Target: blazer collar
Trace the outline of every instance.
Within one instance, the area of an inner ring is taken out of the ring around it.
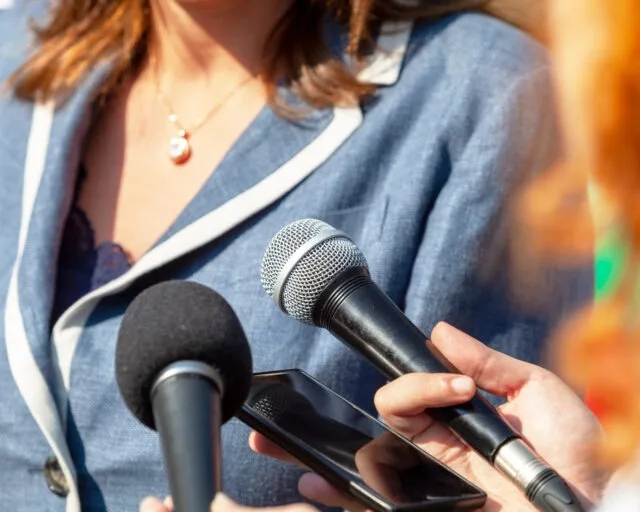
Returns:
[[[376,41],[376,47],[374,51],[358,74],[358,79],[363,82],[374,84],[380,86],[389,86],[395,84],[399,79],[407,49],[413,25],[411,22],[401,21],[403,22],[387,22],[382,25]]]

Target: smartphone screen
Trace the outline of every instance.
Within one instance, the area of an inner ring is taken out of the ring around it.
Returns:
[[[484,493],[405,439],[387,429],[384,425],[300,370],[290,371],[255,375],[253,385],[245,407],[267,422],[318,458],[323,458],[325,463],[338,468],[343,478],[351,483],[362,484],[397,508],[417,504],[441,502],[453,499],[462,501],[472,498],[482,498],[475,506],[481,506],[484,500]],[[450,510],[469,510],[466,506]]]

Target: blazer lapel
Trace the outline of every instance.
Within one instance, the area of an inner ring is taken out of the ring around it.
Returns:
[[[83,142],[90,122],[94,92],[104,76],[104,70],[92,75],[78,92],[61,108],[56,111],[52,119],[49,140],[29,140],[28,154],[43,160],[37,164],[42,168],[41,182],[35,191],[34,211],[29,220],[28,235],[19,273],[20,299],[29,307],[21,309],[27,319],[27,333],[35,358],[43,363],[40,367],[51,384],[50,369],[44,366],[50,359],[49,337],[50,333],[50,314],[55,285],[58,249],[67,215],[73,197]],[[37,104],[31,134],[39,133],[40,126],[45,124],[44,118],[52,105]],[[26,173],[25,184],[32,178]],[[29,168],[30,162],[24,167]],[[35,187],[35,183],[28,184]]]
[[[67,510],[74,511],[80,508],[75,479],[75,471],[66,443],[65,434],[51,389],[54,384],[49,354],[49,313],[54,290],[57,249],[64,219],[70,202],[83,132],[91,94],[102,74],[97,73],[87,83],[66,105],[55,113],[54,102],[38,103],[34,109],[24,162],[22,202],[18,247],[8,289],[5,313],[5,337],[7,356],[13,377],[30,411],[52,448],[68,481],[70,489],[67,502]]]
[[[75,478],[75,471],[55,403],[46,378],[42,353],[46,344],[39,324],[44,316],[43,306],[45,290],[35,290],[36,283],[47,279],[41,279],[42,268],[36,268],[35,262],[40,259],[39,248],[30,231],[33,218],[38,216],[38,194],[43,177],[50,133],[53,122],[53,104],[47,103],[35,108],[25,164],[20,228],[17,254],[13,268],[7,293],[4,326],[7,357],[14,380],[27,406],[51,447],[69,484],[68,510],[80,510]],[[36,269],[34,277],[28,274]]]

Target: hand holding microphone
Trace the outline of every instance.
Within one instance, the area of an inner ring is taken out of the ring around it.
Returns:
[[[426,337],[382,291],[370,278],[365,257],[347,235],[318,220],[304,219],[288,225],[275,235],[265,252],[262,268],[262,283],[266,291],[283,311],[304,323],[326,328],[339,339],[364,356],[391,380],[412,373],[460,373],[435,346]],[[521,489],[529,500],[542,510],[553,512],[582,511],[580,503],[556,472],[545,463],[484,397],[477,393],[464,403],[430,410],[431,414],[447,426],[468,445]]]
[[[432,342],[465,376],[437,373],[414,373],[396,379],[379,390],[375,398],[376,409],[387,423],[461,475],[487,491],[488,498],[483,512],[518,511],[535,510],[518,487],[499,473],[481,456],[465,444],[444,425],[435,421],[423,411],[467,402],[477,387],[507,399],[507,403],[498,408],[501,414],[525,434],[535,451],[562,475],[586,509],[598,502],[609,479],[609,473],[594,464],[591,448],[602,434],[599,423],[592,413],[567,385],[549,371],[499,353],[447,324],[439,324],[432,333]],[[361,506],[340,493],[318,475],[305,474],[298,487],[306,497],[329,506],[340,507],[356,512],[364,512]],[[249,443],[256,452],[292,462],[291,457],[259,434],[253,432]],[[457,379],[470,386],[460,390],[452,383]]]

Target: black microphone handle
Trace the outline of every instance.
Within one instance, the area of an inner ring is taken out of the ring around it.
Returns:
[[[158,383],[154,388],[151,398],[156,428],[159,434],[168,475],[170,488],[176,512],[208,512],[212,501],[217,491],[221,489],[221,399],[217,388],[212,381],[202,375],[182,373],[168,378]]]
[[[367,270],[362,267],[344,271],[323,293],[317,303],[314,313],[314,324],[325,328],[356,351],[363,355],[389,379],[395,379],[405,374],[417,372],[436,373],[460,373],[370,278]],[[477,393],[471,400],[460,405],[428,410],[430,415],[449,426],[467,444],[492,463],[499,449],[508,441],[520,437],[483,396]]]

